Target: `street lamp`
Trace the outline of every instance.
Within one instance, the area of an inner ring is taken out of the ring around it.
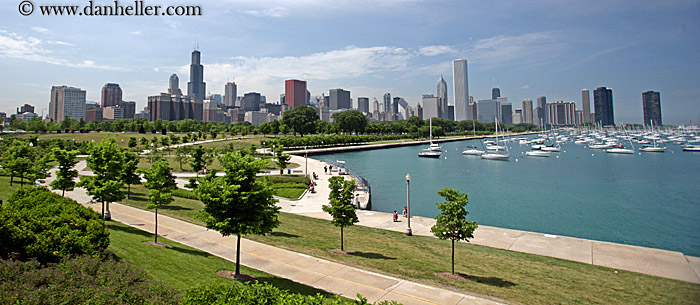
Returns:
[[[305,175],[308,179],[308,158],[307,160],[308,152],[306,145],[304,148],[305,156]]]
[[[408,226],[406,231],[406,235],[411,236],[412,236],[412,231],[410,223],[411,216],[410,213],[410,183],[411,177],[409,172],[405,177],[407,184],[407,222]]]

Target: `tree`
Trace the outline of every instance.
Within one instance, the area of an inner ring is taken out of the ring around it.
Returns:
[[[137,145],[137,140],[138,142],[137,138],[132,136],[132,137],[129,138],[128,147],[131,148],[135,148]]]
[[[466,240],[468,243],[470,238],[473,238],[473,232],[478,226],[475,222],[465,219],[469,213],[465,210],[468,202],[468,193],[462,193],[450,188],[444,188],[437,193],[447,201],[442,203],[435,202],[441,213],[436,216],[436,223],[431,229],[432,233],[441,240],[446,240],[448,239],[452,241],[452,266],[451,271],[454,275],[454,247],[455,241]]]
[[[360,133],[364,132],[368,124],[368,120],[366,116],[361,112],[356,110],[348,110],[338,113],[334,113],[332,116],[339,129],[344,132],[350,133],[354,132],[356,133]]]
[[[65,191],[69,191],[73,190],[76,183],[74,179],[78,177],[78,171],[72,168],[79,162],[75,159],[79,152],[76,150],[69,151],[58,148],[52,150],[54,159],[58,162],[58,169],[56,173],[56,179],[49,185],[54,189],[58,189],[62,190],[62,196],[65,196]]]
[[[188,162],[190,158],[189,154],[191,150],[189,146],[180,146],[176,148],[176,159],[179,163],[179,168],[182,172],[182,166],[183,162]]]
[[[280,174],[283,174],[284,169],[285,169],[289,166],[291,157],[289,154],[284,153],[284,149],[283,145],[280,145],[276,147],[274,152],[276,160],[276,164],[279,166],[280,170]]]
[[[77,186],[86,188],[88,195],[92,196],[94,200],[102,203],[102,215],[106,220],[110,220],[111,216],[109,210],[109,202],[116,202],[124,199],[125,195],[121,189],[124,183],[122,180],[122,160],[123,162],[122,150],[118,147],[115,138],[108,138],[103,140],[100,144],[92,144],[89,150],[90,155],[87,159],[87,164],[94,174],[94,176],[83,176]]]
[[[325,205],[321,208],[332,216],[332,224],[341,229],[341,251],[344,251],[343,231],[344,227],[351,226],[360,221],[359,220],[355,211],[355,207],[352,202],[352,197],[355,187],[354,181],[350,180],[346,180],[341,176],[336,176],[329,178],[330,191],[329,198],[330,205]]]
[[[109,244],[109,233],[103,225],[104,221],[100,219],[98,214],[71,199],[59,196],[42,187],[33,187],[18,189],[0,209],[0,256],[6,258],[12,253],[18,253],[20,259],[36,258],[40,262],[58,262],[63,256],[76,255],[87,255],[95,257],[100,256],[102,250],[107,248]]]
[[[191,153],[191,158],[190,165],[192,168],[197,174],[196,175],[198,180],[198,175],[200,171],[204,168],[207,162],[206,161],[207,156],[205,155],[207,154],[206,150],[202,145],[198,145]]]
[[[145,207],[148,209],[155,209],[155,243],[157,243],[158,229],[158,208],[173,202],[172,191],[177,188],[174,177],[167,161],[162,159],[153,164],[152,169],[143,171],[146,180],[143,185],[151,191],[148,197],[149,204]]]
[[[279,225],[278,215],[279,207],[275,206],[276,201],[272,195],[272,190],[267,182],[256,180],[256,175],[267,163],[263,160],[256,160],[252,155],[235,152],[222,155],[219,160],[225,171],[225,176],[217,177],[214,171],[203,178],[196,190],[198,197],[205,205],[200,214],[200,219],[205,223],[207,228],[219,231],[224,236],[237,235],[236,260],[236,267],[235,274],[240,276],[240,249],[241,235],[252,234],[260,235],[269,232]]]
[[[130,198],[130,186],[133,184],[139,184],[141,180],[139,175],[137,173],[138,164],[140,160],[137,154],[129,151],[124,150],[122,155],[123,159],[123,163],[121,180],[128,186],[127,194],[127,198]]]
[[[20,177],[20,185],[22,185],[25,177],[30,176],[34,165],[35,155],[35,151],[31,148],[28,142],[16,140],[6,147],[2,153],[3,158],[2,165],[10,174],[10,186],[12,186],[15,177]]]
[[[319,118],[317,112],[313,107],[306,105],[301,105],[285,112],[282,119],[283,124],[289,127],[293,130],[295,134],[298,133],[302,136],[305,134],[315,133],[315,123]]]

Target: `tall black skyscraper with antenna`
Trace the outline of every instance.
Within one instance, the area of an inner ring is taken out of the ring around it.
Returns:
[[[203,80],[204,67],[201,64],[201,53],[197,50],[196,46],[195,49],[192,53],[192,62],[190,66],[190,82],[188,82],[188,95],[192,98],[203,100],[205,98],[206,90],[206,85]]]

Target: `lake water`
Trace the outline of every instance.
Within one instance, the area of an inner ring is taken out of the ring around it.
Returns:
[[[419,158],[417,155],[425,145],[332,154],[313,157],[326,161],[345,160],[350,170],[367,179],[372,187],[372,209],[384,212],[402,211],[406,203],[406,172],[410,173],[412,178],[410,185],[412,215],[433,217],[439,212],[434,202],[443,200],[436,192],[446,186],[469,194],[469,218],[484,225],[621,243],[679,251],[689,255],[700,256],[700,153],[683,152],[681,147],[670,144],[666,153],[646,153],[630,155],[609,154],[602,150],[594,150],[570,142],[562,145],[562,153],[553,153],[550,158],[527,157],[522,154],[528,147],[509,142],[511,161],[482,160],[479,156],[465,156],[461,154],[467,145],[482,146],[475,139],[455,142],[443,143],[443,153],[441,159]]]

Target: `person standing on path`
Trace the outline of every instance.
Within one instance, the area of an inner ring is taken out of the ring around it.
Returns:
[[[324,166],[324,174],[327,174],[328,173],[327,169],[328,171],[328,167],[326,166]]]

